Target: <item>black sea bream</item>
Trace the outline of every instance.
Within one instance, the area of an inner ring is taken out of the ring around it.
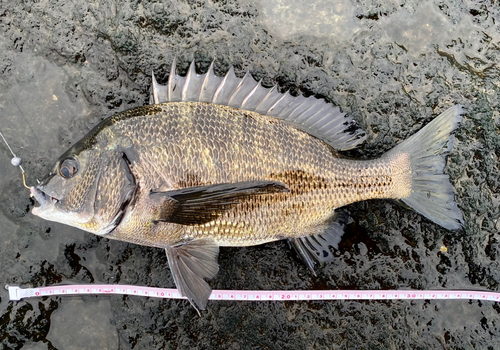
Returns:
[[[434,222],[448,229],[460,229],[463,217],[455,202],[452,186],[443,171],[453,143],[453,132],[460,125],[462,109],[458,104],[448,109],[417,133],[378,159],[356,160],[345,158],[338,152],[356,147],[365,140],[364,132],[337,108],[318,99],[279,93],[276,88],[264,88],[248,74],[242,79],[236,78],[232,68],[224,78],[213,74],[213,66],[205,75],[197,75],[192,64],[186,77],[176,75],[174,62],[168,85],[159,85],[153,77],[151,105],[132,109],[115,115],[103,121],[60,157],[45,179],[30,190],[40,204],[31,212],[45,219],[71,225],[104,237],[165,249],[177,289],[197,308],[204,309],[211,291],[204,279],[214,277],[218,270],[217,258],[219,246],[250,246],[288,238],[311,270],[315,263],[332,259],[328,246],[337,247],[347,217],[336,209],[354,202],[376,198],[387,198],[399,200]]]

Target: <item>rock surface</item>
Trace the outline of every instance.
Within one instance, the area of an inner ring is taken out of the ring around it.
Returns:
[[[463,104],[467,112],[447,167],[466,223],[463,232],[450,232],[389,201],[368,201],[346,207],[355,222],[349,226],[334,261],[319,269],[315,278],[282,241],[257,247],[221,249],[219,274],[211,283],[214,289],[486,289],[498,292],[500,277],[500,183],[499,170],[500,144],[500,8],[488,1],[344,0],[332,5],[327,0],[155,1],[31,1],[11,0],[0,3],[0,129],[22,160],[31,185],[63,151],[105,117],[147,102],[151,70],[162,84],[166,82],[173,57],[177,55],[179,72],[185,72],[193,57],[201,74],[215,57],[216,73],[222,75],[233,64],[240,77],[247,69],[267,86],[277,83],[284,90],[323,97],[354,116],[369,134],[367,143],[349,155],[368,158],[379,156],[455,103]],[[270,302],[211,302],[200,318],[188,302],[117,296],[54,297],[10,302],[4,289],[0,293],[0,340],[4,349],[147,349],[500,349],[499,304],[476,301],[390,301]],[[20,180],[19,170],[9,164],[11,156],[6,146],[0,143],[0,171],[0,280],[3,285],[44,286],[60,283],[114,283],[174,287],[163,250],[105,240],[66,226],[40,220],[29,213],[34,203]]]

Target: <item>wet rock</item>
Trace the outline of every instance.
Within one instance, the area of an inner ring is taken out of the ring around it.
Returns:
[[[28,2],[14,0],[2,3],[0,11],[0,130],[23,161],[30,185],[43,176],[58,155],[106,116],[148,102],[151,70],[162,84],[167,80],[173,58],[177,56],[179,73],[185,73],[193,57],[198,73],[204,73],[214,58],[216,73],[222,76],[232,64],[240,77],[247,69],[267,87],[278,83],[282,90],[323,97],[353,115],[368,133],[368,141],[348,156],[377,157],[406,138],[454,103],[464,104],[466,114],[447,168],[466,222],[462,232],[448,232],[418,215],[387,200],[357,203],[346,208],[355,222],[350,224],[332,263],[321,267],[313,277],[282,241],[257,247],[221,249],[219,274],[210,284],[216,289],[429,289],[434,288],[499,289],[499,162],[500,153],[499,80],[500,37],[497,27],[500,11],[496,6],[478,1],[407,1],[397,4],[386,1],[339,2],[333,6],[324,1],[201,1],[110,2],[104,1]],[[0,293],[0,340],[4,349],[51,349],[87,348],[153,349],[216,348],[247,349],[303,348],[307,349],[350,348],[499,348],[498,306],[488,302],[443,301],[387,302],[210,302],[200,318],[187,301],[117,296],[105,297],[44,298],[10,302],[5,290]],[[0,276],[2,283],[39,286],[62,282],[135,284],[168,287],[174,285],[163,250],[106,240],[62,225],[44,222],[27,213],[33,204],[21,183],[19,171],[8,163],[12,157],[4,144],[0,144],[1,227]],[[76,322],[71,319],[76,313],[83,316]]]

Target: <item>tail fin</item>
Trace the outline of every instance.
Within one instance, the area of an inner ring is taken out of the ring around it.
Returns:
[[[387,153],[388,156],[399,153],[405,153],[409,155],[412,169],[412,186],[410,194],[406,197],[399,199],[405,204],[424,216],[438,224],[450,230],[460,229],[463,224],[463,216],[454,199],[454,193],[448,175],[444,174],[444,168],[446,164],[446,159],[452,148],[454,140],[454,132],[459,126],[462,119],[462,106],[455,105],[444,112],[418,132]]]

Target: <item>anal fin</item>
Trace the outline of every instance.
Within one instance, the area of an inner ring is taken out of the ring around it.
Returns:
[[[345,226],[348,222],[349,217],[347,213],[340,211],[335,213],[331,220],[323,225],[314,229],[317,233],[307,236],[289,239],[291,245],[304,263],[312,272],[315,275],[314,267],[316,263],[323,263],[333,260],[334,257],[329,248],[330,246],[338,250],[338,245],[344,232]]]
[[[214,278],[218,271],[218,265],[217,260],[219,249],[218,245],[211,240],[205,239],[200,240],[194,240],[181,245],[169,247],[165,249],[170,267],[176,287],[181,295],[187,297],[191,304],[197,309],[205,310],[207,302],[212,290],[208,284],[204,279]]]

